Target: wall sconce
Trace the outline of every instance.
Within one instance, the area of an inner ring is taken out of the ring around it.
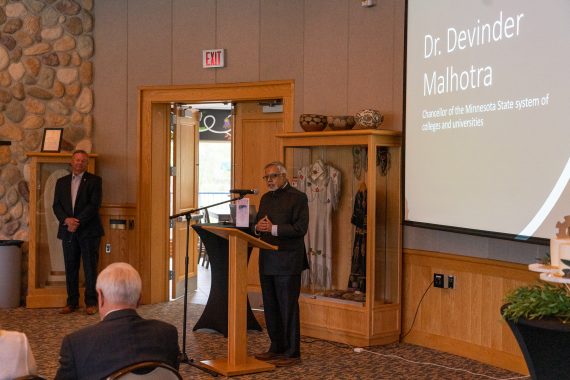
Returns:
[[[361,3],[362,7],[372,7],[376,4],[376,0],[361,0]]]

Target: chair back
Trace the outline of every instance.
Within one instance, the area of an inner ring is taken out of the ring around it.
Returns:
[[[182,380],[182,377],[176,369],[165,363],[153,361],[146,361],[127,366],[122,369],[116,371],[105,379],[108,380],[163,380]]]

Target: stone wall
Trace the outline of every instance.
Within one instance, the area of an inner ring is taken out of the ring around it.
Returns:
[[[40,151],[44,128],[63,128],[62,152],[80,149],[91,151],[92,144],[91,139],[93,124],[93,61],[94,48],[93,39],[93,0],[22,0],[18,1],[0,0],[0,141],[10,141],[11,145],[0,145],[0,239],[28,240],[28,203],[29,199],[27,157],[25,152]]]

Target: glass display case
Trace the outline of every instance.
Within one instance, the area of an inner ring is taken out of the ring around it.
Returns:
[[[30,229],[29,234],[28,289],[26,300],[26,306],[30,308],[57,307],[66,306],[66,295],[65,272],[61,241],[57,239],[58,221],[53,212],[52,207],[56,180],[70,173],[70,167],[71,153],[47,153],[33,152],[27,154],[29,158],[30,185],[29,216]],[[89,154],[88,172],[94,172],[96,155]]]
[[[303,274],[302,294],[300,298],[302,335],[310,336],[355,345],[365,346],[398,342],[400,331],[401,295],[401,192],[400,184],[401,134],[395,131],[362,129],[356,130],[278,134],[283,148],[281,158],[287,168],[292,184],[308,196],[310,214],[309,232],[305,238],[311,269]]]

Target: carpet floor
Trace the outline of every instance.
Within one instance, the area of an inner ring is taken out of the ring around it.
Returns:
[[[302,337],[302,363],[293,367],[277,368],[275,371],[234,377],[240,379],[393,379],[528,379],[528,377],[461,357],[409,344],[397,344],[369,347],[362,352],[356,353],[351,346],[306,337]],[[98,323],[99,315],[88,316],[83,313],[60,315],[58,309],[35,309],[15,308],[13,309],[0,309],[0,328],[7,330],[23,331],[27,335],[37,362],[40,375],[52,380],[57,370],[59,349],[63,336],[85,326]],[[227,341],[221,334],[209,330],[191,331],[204,309],[204,305],[188,304],[187,341],[186,354],[197,361],[225,357],[227,352]],[[180,344],[182,344],[183,299],[172,302],[142,306],[138,310],[142,317],[164,320],[178,327]],[[266,351],[269,345],[269,340],[265,332],[249,331],[248,336],[248,349],[250,354]],[[209,379],[213,377],[194,366],[182,364],[180,369],[183,379]],[[264,327],[263,316],[261,312],[255,312],[257,318]]]

